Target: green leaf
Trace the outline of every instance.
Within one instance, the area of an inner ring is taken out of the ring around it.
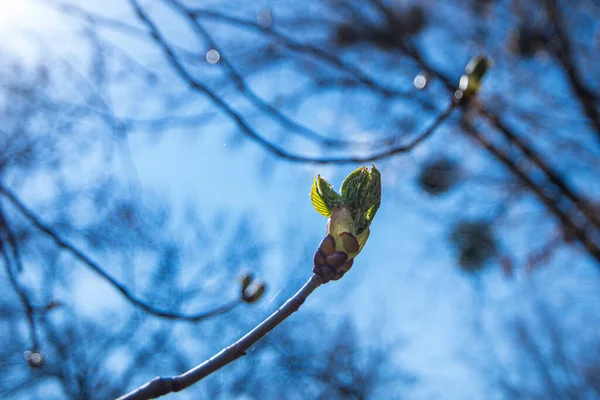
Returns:
[[[366,217],[370,224],[371,220],[372,221],[380,206],[381,200],[381,176],[379,172],[373,164],[370,176],[370,180],[365,189],[367,200],[367,204],[368,210],[366,214]]]
[[[353,205],[355,212],[355,218],[357,229],[357,233],[359,234],[368,229],[378,210],[381,202],[381,179],[379,171],[373,165],[371,171],[367,170],[366,181],[359,181],[358,194]]]
[[[364,192],[365,186],[369,181],[370,178],[368,169],[366,167],[362,167],[354,172],[358,173],[352,173],[350,179],[347,179],[343,182],[346,184],[344,188],[344,203],[350,207],[353,212],[364,208],[363,203],[365,199]]]
[[[325,204],[328,209],[331,210],[338,206],[342,205],[342,197],[338,193],[334,191],[332,187],[325,179],[318,175],[317,180],[317,190]]]
[[[322,215],[326,217],[331,217],[331,210],[327,207],[318,190],[317,178],[315,178],[311,189],[310,196],[312,204],[316,211]]]
[[[377,207],[375,206],[371,206],[367,211],[365,215],[366,215],[366,220],[370,222],[372,221],[377,211]]]
[[[361,233],[368,228],[380,206],[381,198],[381,177],[379,172],[373,165],[372,168],[360,167],[347,176],[341,187],[342,195],[338,194],[327,181],[319,175],[314,179],[313,186],[311,190],[311,198],[314,208],[321,214],[327,217],[331,217],[334,209],[341,207],[347,208],[349,214],[353,220],[354,226],[358,233]]]
[[[347,197],[349,187],[354,185],[355,181],[356,180],[358,175],[362,173],[366,167],[359,167],[348,175],[343,182],[340,189],[342,197]]]

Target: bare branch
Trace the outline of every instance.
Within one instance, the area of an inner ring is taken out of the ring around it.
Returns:
[[[525,139],[517,135],[495,114],[488,109],[484,107],[480,111],[492,124],[496,128],[513,144],[522,151],[528,159],[545,173],[551,183],[555,185],[585,216],[596,228],[600,229],[600,218],[597,214],[593,212],[588,202],[574,191],[563,177],[549,165],[539,153],[535,151],[533,147],[527,143]]]
[[[244,336],[209,359],[181,375],[165,378],[158,377],[116,400],[142,400],[156,398],[174,392],[180,391],[198,382],[207,376],[244,355],[249,348],[292,314],[297,311],[311,293],[322,284],[321,280],[317,275],[312,275],[302,288],[264,321]]]
[[[32,211],[13,193],[4,186],[0,186],[0,191],[34,226],[53,240],[56,245],[72,254],[77,259],[103,278],[107,282],[121,293],[130,303],[155,316],[168,319],[196,322],[218,315],[225,313],[229,311],[242,302],[240,298],[209,311],[187,314],[173,312],[156,308],[143,300],[138,298],[125,286],[119,282],[109,274],[98,264],[73,245],[64,239],[46,224]]]
[[[376,80],[358,68],[344,61],[332,54],[326,51],[314,46],[298,42],[285,34],[268,27],[265,27],[253,21],[209,10],[199,9],[190,10],[190,14],[197,18],[204,18],[226,22],[232,25],[243,27],[260,32],[271,37],[272,37],[292,51],[310,54],[342,71],[349,74],[359,82],[364,85],[378,91],[385,97],[408,96],[409,92],[403,92],[396,89],[392,89],[382,85]]]
[[[547,0],[548,13],[553,24],[558,39],[560,43],[556,55],[567,75],[571,87],[598,137],[600,140],[600,114],[596,108],[600,99],[585,83],[576,67],[574,60],[574,56],[570,41],[565,31],[564,22],[562,19],[557,0]]]
[[[509,126],[504,123],[498,115],[488,108],[480,107],[480,113],[484,118],[488,120],[507,141],[522,151],[525,157],[543,172],[551,183],[556,186],[560,193],[566,197],[583,215],[587,221],[597,229],[600,229],[600,219],[586,200],[575,193],[566,180],[545,161],[541,154],[537,153],[523,138],[515,133]],[[421,67],[440,79],[449,90],[454,90],[450,78],[429,64],[415,48],[405,47],[403,50],[414,59]],[[477,141],[492,153],[522,180],[524,178],[513,168],[512,161],[505,155],[500,157],[496,154],[480,140]],[[538,196],[542,191],[539,185],[532,181],[530,185],[526,185]],[[558,206],[554,199],[548,198],[545,194],[546,200],[543,200],[548,207],[548,201],[556,203],[552,208],[558,210]],[[597,258],[595,254],[599,249],[595,249],[591,253]]]
[[[13,288],[19,297],[24,308],[29,327],[32,346],[31,351],[36,352],[40,350],[40,345],[37,333],[35,317],[34,313],[35,309],[26,292],[18,280],[11,266],[11,261],[8,253],[6,249],[5,243],[15,246],[7,236],[8,226],[1,208],[0,209],[0,249],[4,263],[6,272]],[[18,250],[13,247],[13,262],[17,265],[21,265],[21,262]],[[4,241],[5,238],[9,240]]]
[[[465,121],[466,132],[475,139],[496,158],[500,161],[524,183],[538,197],[551,213],[557,217],[565,229],[572,233],[577,240],[583,245],[587,252],[600,263],[600,245],[594,242],[591,236],[585,229],[578,226],[567,213],[561,209],[555,199],[551,198],[535,181],[522,170],[517,163],[488,139],[469,121]]]
[[[277,146],[261,136],[254,130],[244,117],[235,110],[219,96],[191,75],[184,66],[175,53],[167,44],[157,27],[135,0],[129,0],[138,16],[148,28],[152,37],[163,51],[171,64],[179,75],[190,87],[203,93],[212,100],[215,105],[235,122],[241,132],[278,157],[289,161],[319,164],[335,164],[371,162],[397,154],[409,151],[424,140],[440,126],[447,118],[456,105],[451,103],[437,118],[434,123],[409,144],[395,147],[370,155],[362,157],[358,156],[352,157],[311,157],[291,153]]]
[[[220,54],[219,64],[221,64],[226,71],[232,82],[234,82],[240,92],[253,104],[260,110],[278,122],[284,127],[293,131],[300,133],[309,138],[317,141],[328,147],[350,147],[359,143],[326,137],[311,129],[294,121],[259,97],[246,83],[244,79],[241,75],[229,61],[228,57],[224,53],[213,38],[193,14],[188,11],[179,1],[173,0],[167,0],[170,4],[186,17],[199,36],[203,38],[208,43],[210,47],[218,50]]]

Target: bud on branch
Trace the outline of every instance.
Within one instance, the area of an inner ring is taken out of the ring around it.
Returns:
[[[339,279],[352,267],[354,259],[360,252],[366,243],[370,233],[369,227],[380,205],[381,199],[381,175],[373,165],[370,170],[366,167],[360,167],[347,176],[340,188],[341,195],[335,192],[330,184],[319,175],[314,181],[310,194],[312,203],[316,211],[329,218],[326,231],[327,235],[320,245],[315,254],[313,272],[326,282]]]
[[[482,80],[491,65],[491,60],[486,56],[481,54],[472,58],[467,65],[463,74],[460,79],[458,88],[454,95],[454,100],[456,104],[465,105],[476,95],[480,89]]]

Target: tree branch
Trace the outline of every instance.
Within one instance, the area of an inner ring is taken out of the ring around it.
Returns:
[[[231,25],[243,27],[260,32],[275,39],[289,49],[295,52],[310,54],[314,56],[339,70],[347,73],[363,85],[378,91],[385,97],[405,96],[409,95],[409,92],[404,92],[381,85],[378,81],[372,78],[359,68],[345,62],[341,59],[326,51],[314,46],[298,42],[283,33],[271,28],[263,26],[253,21],[237,17],[214,11],[202,9],[195,9],[188,12],[196,18],[203,18],[225,22]]]
[[[208,31],[188,9],[178,1],[174,0],[168,0],[168,3],[184,16],[190,23],[197,34],[205,40],[210,47],[218,50],[220,54],[219,64],[222,65],[231,80],[235,84],[242,95],[243,95],[260,110],[275,120],[287,129],[300,133],[306,137],[321,143],[328,147],[350,147],[360,143],[331,138],[324,136],[305,126],[298,123],[275,108],[259,97],[246,83],[244,79],[241,75],[230,62]]]
[[[156,308],[150,304],[138,298],[125,286],[119,282],[109,274],[98,264],[73,245],[64,239],[47,225],[36,215],[28,208],[24,204],[17,196],[5,187],[0,184],[0,193],[4,195],[34,226],[53,240],[57,246],[65,250],[73,255],[77,259],[103,278],[106,281],[123,295],[127,301],[152,315],[163,318],[193,322],[197,322],[229,311],[242,302],[240,298],[209,311],[187,314],[173,312]]]
[[[536,152],[532,146],[527,143],[525,139],[517,135],[495,114],[483,106],[480,111],[485,118],[513,144],[523,152],[525,156],[543,172],[547,176],[549,181],[559,189],[559,191],[573,203],[589,221],[590,223],[600,230],[600,217],[594,211],[589,202],[579,196],[570,186],[564,178],[547,163],[540,154]]]
[[[430,135],[449,115],[456,106],[452,103],[441,114],[430,127],[411,143],[393,148],[363,157],[312,157],[291,153],[277,146],[261,136],[255,131],[247,120],[220,97],[206,86],[192,76],[178,58],[174,51],[167,43],[155,24],[141,7],[136,0],[129,0],[140,19],[147,27],[151,36],[163,51],[165,55],[179,76],[193,89],[203,93],[222,111],[236,123],[241,132],[278,157],[289,161],[306,163],[323,164],[342,164],[370,162],[411,150]]]
[[[6,249],[5,243],[15,246],[16,242],[12,243],[8,236],[8,226],[1,208],[0,209],[0,249],[5,266],[5,269],[10,282],[20,299],[25,311],[29,327],[32,345],[31,352],[38,352],[40,349],[40,345],[37,332],[34,313],[35,309],[26,292],[21,285],[16,276],[11,266],[11,261],[8,253]],[[20,255],[17,249],[13,247],[13,253],[14,263],[17,265],[21,265]],[[5,241],[3,236],[7,236]]]
[[[579,73],[573,60],[574,56],[572,48],[564,27],[564,21],[562,20],[557,0],[548,0],[547,3],[548,14],[553,24],[556,35],[559,40],[559,47],[556,53],[557,58],[567,75],[568,81],[571,87],[583,109],[586,116],[591,123],[597,137],[600,139],[600,114],[595,106],[600,100],[596,94],[590,90]]]
[[[507,141],[522,151],[525,157],[540,169],[547,177],[550,182],[582,213],[586,220],[600,232],[600,218],[594,211],[589,202],[579,196],[570,186],[564,178],[545,161],[541,154],[537,153],[532,146],[527,143],[522,137],[518,135],[506,124],[501,119],[498,115],[484,106],[479,108],[480,115],[487,119]],[[445,87],[452,91],[454,90],[450,78],[434,67],[427,63],[420,53],[413,47],[405,46],[402,50],[416,61],[420,67],[429,72],[441,80]],[[505,162],[505,157],[496,157],[501,161],[512,171],[515,172],[511,166]],[[539,187],[535,190],[530,186],[534,192],[539,191]],[[539,186],[534,181],[533,185]],[[516,175],[522,178],[517,172]],[[484,142],[477,141],[481,144]]]
[[[512,172],[538,197],[551,213],[557,217],[566,231],[573,234],[576,239],[583,245],[586,250],[596,261],[600,262],[600,246],[593,239],[586,229],[578,226],[570,217],[567,212],[563,211],[559,206],[557,201],[551,197],[518,166],[516,162],[484,136],[471,122],[465,120],[466,133],[473,137],[478,142],[496,158],[500,161]]]
[[[147,27],[151,36],[163,51],[166,57],[178,75],[193,89],[203,93],[222,111],[235,122],[239,129],[247,136],[276,156],[289,161],[306,163],[325,164],[363,163],[370,162],[411,150],[435,131],[440,124],[447,119],[451,112],[457,105],[451,103],[438,117],[433,124],[409,144],[391,148],[381,152],[362,157],[356,156],[352,157],[311,157],[288,152],[272,143],[258,134],[244,117],[235,110],[219,96],[191,75],[165,40],[158,28],[141,7],[136,0],[129,0],[140,19]]]
[[[247,334],[209,359],[190,370],[180,375],[166,378],[158,377],[116,400],[143,400],[156,398],[169,393],[180,391],[198,382],[207,376],[244,355],[249,348],[287,318],[299,308],[313,291],[322,284],[321,280],[317,275],[312,275],[302,288],[271,315]]]

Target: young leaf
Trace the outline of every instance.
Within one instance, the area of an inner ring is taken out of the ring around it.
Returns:
[[[359,174],[361,174],[366,167],[363,166],[358,168],[349,174],[345,179],[342,184],[340,189],[342,197],[347,197],[349,187],[354,184],[356,179]]]
[[[326,217],[331,217],[331,210],[327,207],[320,194],[318,190],[317,179],[315,178],[311,189],[310,196],[312,204],[316,211],[322,215]]]
[[[373,164],[370,174],[370,180],[367,185],[366,190],[367,203],[366,205],[368,209],[366,216],[369,223],[373,219],[380,206],[381,200],[381,176],[379,172]]]
[[[334,191],[332,187],[325,179],[318,175],[317,180],[317,190],[325,204],[328,209],[331,210],[338,206],[342,205],[342,197],[338,193]]]
[[[354,211],[361,209],[362,203],[364,200],[364,194],[365,186],[369,181],[369,170],[365,167],[361,167],[350,175],[344,182],[344,193],[343,195],[345,204],[349,206]]]

